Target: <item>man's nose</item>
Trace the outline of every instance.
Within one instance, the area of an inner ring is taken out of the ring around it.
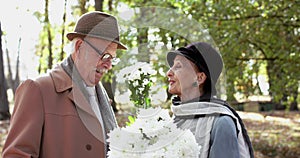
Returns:
[[[104,63],[105,68],[109,70],[112,69],[112,61],[110,60],[106,61]]]
[[[105,61],[99,60],[99,63],[98,61],[97,66],[102,66],[106,69],[108,70],[112,69],[112,64],[111,60]]]

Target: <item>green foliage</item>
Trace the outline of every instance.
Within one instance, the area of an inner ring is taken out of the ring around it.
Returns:
[[[135,116],[128,116],[128,122],[125,122],[126,126],[129,126],[135,122],[136,118]]]
[[[150,1],[140,0],[118,0],[113,2],[113,10],[108,12],[118,16],[120,7],[125,5],[134,11],[130,19],[123,20],[122,18],[118,18],[122,27],[120,39],[127,45],[129,49],[139,47],[142,43],[144,52],[138,52],[139,54],[131,54],[130,51],[118,51],[118,55],[124,62],[113,68],[117,71],[134,60],[151,62],[157,72],[155,82],[160,84],[165,88],[166,80],[165,73],[168,68],[165,61],[166,53],[171,49],[175,49],[196,40],[206,41],[213,44],[218,47],[223,57],[225,66],[226,90],[227,99],[230,101],[236,100],[235,94],[240,94],[246,99],[252,95],[259,95],[263,93],[258,81],[259,77],[264,76],[267,80],[269,88],[268,93],[271,97],[274,103],[287,105],[299,98],[298,93],[300,77],[300,50],[299,39],[300,33],[299,29],[300,9],[299,11],[300,4],[298,0],[295,1],[285,0],[233,1],[229,0],[215,1],[209,0],[205,1],[185,0],[154,0]],[[47,67],[47,35],[44,29],[40,37],[40,41],[36,48],[37,55],[41,57],[41,70],[46,71]],[[78,5],[73,7],[73,12],[76,16],[81,14],[84,9]],[[53,35],[61,32],[58,26],[51,26],[51,30]],[[59,62],[56,60],[59,47],[53,47],[54,55],[54,63]],[[41,13],[35,13],[35,15],[42,24],[44,15]],[[67,29],[69,32],[75,23],[71,23]],[[92,10],[91,5],[87,5],[85,10]],[[106,80],[111,80],[111,75],[108,75]],[[103,6],[104,10],[109,10],[107,6]],[[149,55],[146,59],[140,55]],[[44,24],[44,27],[50,27],[49,24]],[[56,36],[51,38],[55,41]],[[144,35],[142,40],[140,35]],[[158,45],[164,46],[157,48]]]
[[[226,68],[227,76],[227,93],[242,93],[246,98],[250,95],[256,95],[260,94],[260,88],[257,84],[253,84],[259,75],[265,75],[269,83],[269,93],[275,102],[280,103],[285,95],[292,96],[295,92],[299,85],[300,76],[297,70],[300,68],[299,61],[291,60],[291,56],[295,59],[299,59],[299,46],[295,37],[299,37],[299,23],[295,22],[300,20],[299,13],[299,2],[294,3],[291,1],[255,1],[251,2],[247,1],[239,2],[225,0],[210,4],[206,3],[206,9],[202,11],[206,14],[213,15],[202,18],[208,26],[211,34],[221,50]],[[200,9],[195,16],[202,15]],[[268,73],[261,74],[264,71]]]
[[[151,86],[153,81],[151,79],[151,75],[152,74],[143,72],[141,68],[139,68],[138,71],[139,71],[138,76],[139,74],[138,78],[134,78],[129,80],[127,80],[128,85],[131,92],[130,99],[134,104],[136,107],[141,108],[147,108],[151,107],[150,90]],[[125,75],[124,77],[126,77]]]
[[[300,76],[299,67],[300,69],[300,46],[298,42],[300,33],[299,28],[299,21],[300,17],[299,10],[300,5],[299,1],[287,1],[283,0],[275,1],[232,1],[228,0],[218,1],[199,1],[189,0],[185,1],[169,0],[162,1],[124,0],[122,2],[137,10],[135,17],[139,16],[138,7],[158,6],[150,9],[149,17],[146,16],[135,26],[135,21],[127,23],[131,27],[147,27],[151,29],[156,29],[157,31],[150,32],[148,36],[154,35],[155,39],[148,39],[148,45],[154,45],[159,41],[163,42],[165,45],[170,44],[171,48],[175,49],[191,42],[190,38],[180,31],[184,31],[189,35],[194,36],[201,40],[205,40],[203,33],[207,30],[212,38],[209,42],[215,43],[223,56],[225,66],[226,86],[227,98],[230,102],[235,100],[235,94],[241,94],[246,100],[249,96],[265,94],[260,86],[258,78],[263,76],[267,80],[269,88],[267,94],[271,96],[273,102],[280,104],[290,104],[292,99],[284,99],[287,98],[297,98]],[[124,38],[130,39],[129,44],[134,47],[138,36],[132,34],[129,29]],[[162,22],[173,24],[165,27],[154,25],[153,19]],[[150,52],[152,56],[161,56],[156,52]],[[201,29],[194,29],[195,26],[205,26]],[[162,77],[158,79],[164,83],[165,79]],[[156,7],[166,7],[164,11]],[[174,12],[168,11],[168,9],[174,10]],[[157,65],[156,70],[161,69]],[[174,19],[172,15],[177,15]],[[182,19],[191,19],[186,21]],[[177,20],[179,23],[173,22]],[[197,22],[193,24],[193,20]]]

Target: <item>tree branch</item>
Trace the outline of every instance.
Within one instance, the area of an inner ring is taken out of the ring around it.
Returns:
[[[258,61],[259,60],[272,61],[279,59],[280,58],[254,58],[248,57],[250,58],[236,58],[236,60],[246,61],[253,60],[257,60]]]

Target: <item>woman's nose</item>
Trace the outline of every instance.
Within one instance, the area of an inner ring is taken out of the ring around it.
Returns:
[[[167,72],[167,76],[169,77],[173,75],[173,72],[171,67]]]

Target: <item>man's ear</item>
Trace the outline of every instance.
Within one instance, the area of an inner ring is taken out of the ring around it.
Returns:
[[[80,39],[76,41],[75,46],[75,52],[77,52],[78,51],[80,47],[83,42],[84,41]]]
[[[206,74],[203,72],[198,72],[197,75],[197,80],[199,84],[200,85],[204,83],[207,78]]]
[[[75,61],[77,57],[79,54],[79,49],[81,45],[83,42],[81,39],[77,39],[79,40],[76,40],[74,46],[74,50],[72,54],[72,57],[74,61]]]

